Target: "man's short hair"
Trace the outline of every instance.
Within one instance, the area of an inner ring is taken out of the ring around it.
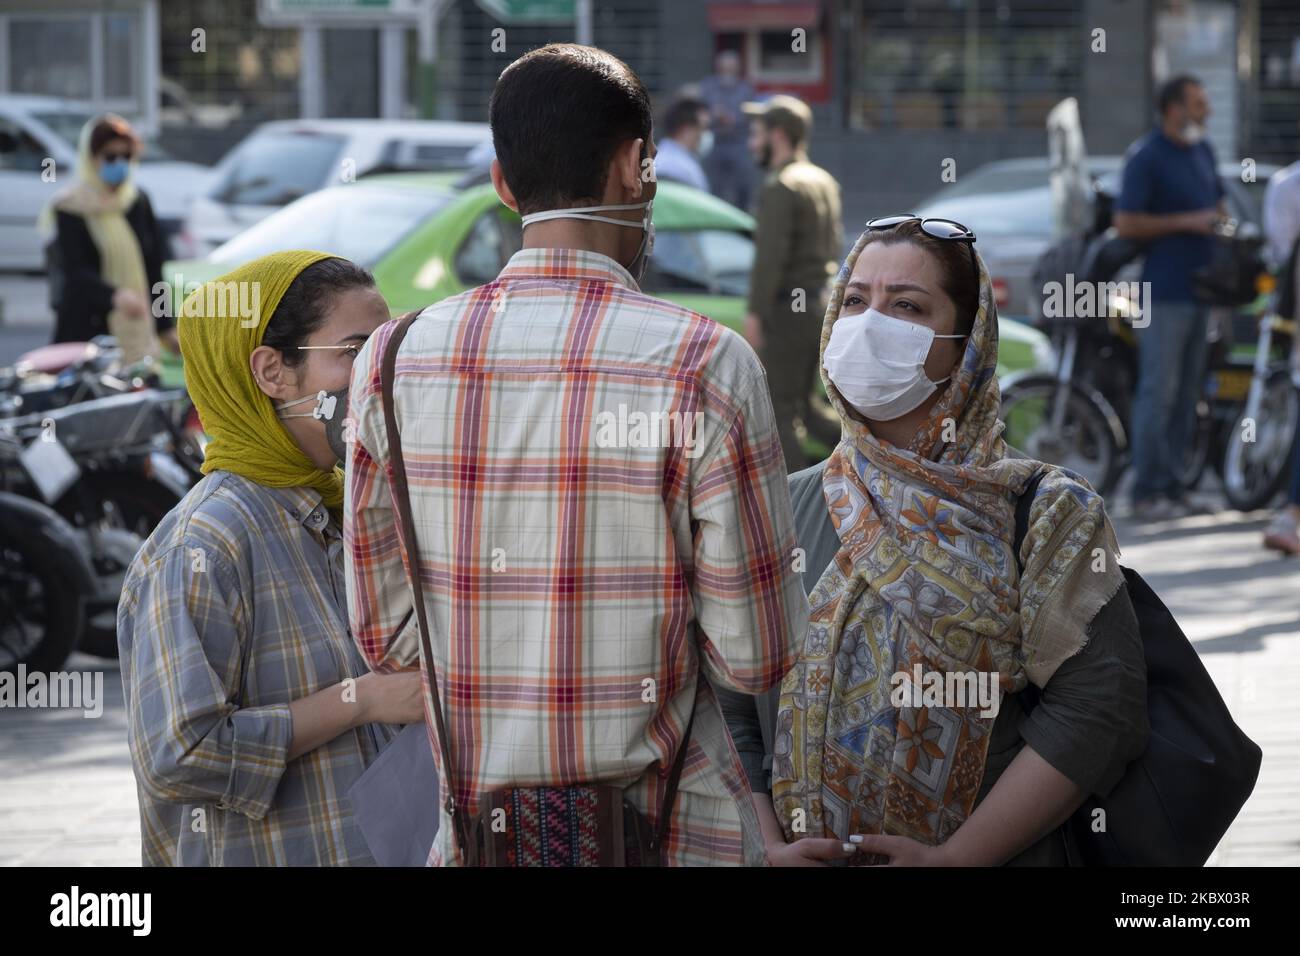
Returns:
[[[708,108],[704,101],[694,97],[685,96],[675,99],[669,106],[664,115],[663,126],[664,135],[671,137],[689,127],[702,125],[701,114]]]
[[[1160,87],[1157,98],[1157,108],[1160,115],[1164,116],[1170,107],[1184,103],[1189,87],[1204,85],[1197,77],[1187,74],[1182,74],[1167,81]]]
[[[527,53],[506,67],[497,81],[490,100],[490,122],[494,147],[503,175],[523,214],[566,206],[581,201],[599,202],[604,192],[609,164],[619,146],[638,137],[646,141],[641,158],[647,156],[653,123],[650,99],[640,79],[622,60],[600,49],[574,44],[550,44]]]

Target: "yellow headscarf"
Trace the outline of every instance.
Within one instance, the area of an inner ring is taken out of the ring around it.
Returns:
[[[42,212],[39,224],[43,234],[54,235],[56,210],[81,216],[100,256],[100,276],[112,288],[130,288],[150,301],[151,291],[142,252],[137,238],[125,215],[138,198],[138,191],[133,179],[137,161],[132,161],[127,179],[116,189],[110,188],[100,177],[98,164],[90,149],[93,129],[106,117],[121,120],[112,114],[92,118],[82,128],[78,143],[77,180],[71,187],[60,192]],[[107,332],[115,337],[122,352],[122,362],[129,366],[149,357],[158,357],[161,347],[153,317],[129,318],[114,309],[109,312],[106,321]]]
[[[188,389],[209,439],[202,470],[206,474],[221,468],[269,487],[309,487],[321,492],[325,505],[333,510],[341,508],[343,497],[343,472],[338,468],[323,471],[312,462],[287,433],[269,398],[255,383],[249,364],[250,355],[261,344],[266,327],[287,290],[299,274],[314,263],[336,257],[323,252],[298,250],[269,254],[205,284],[185,299],[177,324]]]

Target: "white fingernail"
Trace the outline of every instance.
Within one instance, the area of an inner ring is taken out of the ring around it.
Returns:
[[[857,844],[861,844],[864,840],[864,836],[859,834],[851,835],[849,839],[851,843]]]

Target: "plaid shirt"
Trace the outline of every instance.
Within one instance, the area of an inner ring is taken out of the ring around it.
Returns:
[[[140,806],[145,865],[306,865],[374,863],[354,819],[346,791],[393,735],[395,729],[373,723],[349,731],[291,762],[285,762],[293,731],[289,702],[367,671],[347,633],[340,529],[329,517],[318,492],[304,488],[270,488],[219,470],[204,478],[159,525],[131,564],[119,604],[118,637],[131,750]]]
[[[430,306],[413,324],[396,359],[396,397],[440,687],[463,812],[474,813],[481,794],[505,786],[614,784],[655,823],[666,777],[696,700],[699,705],[665,855],[675,864],[759,864],[764,853],[746,779],[708,682],[754,694],[778,682],[790,665],[809,613],[798,573],[792,568],[795,539],[784,468],[762,367],[742,338],[703,316],[642,294],[627,271],[606,256],[579,250],[527,249],[515,254],[495,282]],[[348,594],[354,637],[368,663],[381,669],[411,663],[421,656],[391,498],[378,368],[393,325],[374,334],[355,364],[350,399],[357,434],[349,463],[344,525]],[[454,863],[451,827],[444,810],[430,864]],[[430,714],[430,745],[441,762]]]

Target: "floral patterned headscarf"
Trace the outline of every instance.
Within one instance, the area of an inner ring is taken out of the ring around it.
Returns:
[[[1009,457],[999,416],[997,316],[987,269],[979,258],[979,305],[971,333],[947,387],[906,448],[879,441],[850,408],[822,369],[826,391],[842,422],[842,437],[824,471],[824,493],[841,547],[810,595],[811,618],[799,658],[782,685],[774,750],[774,806],[788,838],[882,833],[906,836],[932,846],[944,842],[967,819],[979,791],[994,717],[975,699],[971,679],[995,682],[1003,694],[1046,683],[1058,665],[1085,646],[1087,624],[1123,582],[1116,543],[1100,497],[1077,475],[1034,460]],[[824,320],[821,345],[823,356],[859,254],[879,233],[866,232],[859,238],[839,272]],[[1019,563],[1013,548],[1016,505],[1025,485],[1042,470]],[[939,679],[958,692],[938,700],[921,692]]]

